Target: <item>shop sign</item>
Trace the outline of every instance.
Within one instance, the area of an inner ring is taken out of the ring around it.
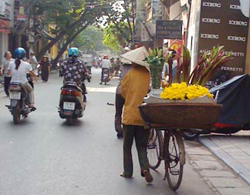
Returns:
[[[20,14],[16,16],[17,21],[26,21],[27,19],[27,15],[20,15]]]
[[[225,46],[225,50],[232,53],[233,60],[229,61],[214,75],[214,79],[217,78],[226,71],[228,76],[231,77],[241,74],[244,74],[246,57],[247,47],[248,34],[249,18],[249,1],[241,0],[201,0],[201,9],[200,22],[199,39],[198,50],[200,54],[205,51],[211,51],[212,47],[218,45]]]
[[[157,20],[156,23],[156,36],[157,38],[168,39],[182,39],[182,21],[177,21],[161,20]]]
[[[6,20],[0,19],[0,32],[2,33],[6,33],[6,34],[10,33],[10,21]]]

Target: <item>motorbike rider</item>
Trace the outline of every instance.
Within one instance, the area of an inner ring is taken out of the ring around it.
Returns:
[[[82,88],[82,96],[79,97],[79,101],[82,105],[82,108],[85,109],[86,103],[84,102],[85,96],[86,91],[82,85],[82,81],[84,80],[85,75],[87,72],[83,62],[82,61],[78,59],[79,53],[79,49],[75,47],[71,47],[68,51],[69,58],[62,62],[62,63],[60,67],[60,76],[63,77],[64,77],[64,84],[69,83],[73,83],[77,85],[81,90]]]
[[[110,67],[110,63],[111,65],[109,58],[108,60],[108,55],[104,55],[101,66],[102,67],[101,80],[100,85],[102,85],[103,79],[104,71],[106,68],[109,72]]]
[[[29,74],[33,77],[34,77],[37,82],[37,77],[35,73],[32,71],[32,67],[29,63],[24,61],[23,58],[25,58],[26,52],[23,48],[20,47],[15,50],[15,61],[10,62],[8,74],[11,75],[12,75],[11,83],[21,83],[22,87],[26,92],[26,93],[30,93],[29,94],[30,105],[31,111],[37,110],[36,109],[34,105],[34,90],[30,84],[29,83],[27,78],[27,74]]]

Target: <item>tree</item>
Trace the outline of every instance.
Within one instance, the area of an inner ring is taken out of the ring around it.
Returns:
[[[112,8],[114,8],[108,11],[110,12],[105,12],[106,17],[107,16],[106,22],[105,24],[110,26],[108,27],[116,30],[116,32],[112,29],[113,36],[118,36],[118,40],[120,36],[126,44],[130,44],[134,45],[135,25],[134,26],[135,20],[135,0],[124,0],[123,3],[114,1],[113,3],[112,1]],[[121,42],[120,39],[119,42]]]
[[[123,33],[123,35],[118,31],[117,30],[116,25],[112,23],[105,28],[104,31],[104,36],[103,41],[104,45],[108,46],[108,47],[117,52],[121,51],[120,50],[120,46],[122,46],[128,43],[125,37],[124,39],[124,35],[125,36],[130,38],[130,33],[123,29],[127,29],[128,28],[128,24],[126,23],[120,22],[119,26],[120,29],[124,30]]]
[[[103,40],[104,33],[102,29],[98,29],[98,28],[92,25],[90,26],[89,26],[77,37],[73,43],[73,45],[77,47],[86,52],[89,51],[93,51],[95,50],[100,51],[106,49],[106,45],[105,47],[102,42]]]
[[[57,0],[27,0],[27,5],[32,5],[33,7],[30,12],[30,18],[34,18],[34,29],[31,31],[35,32],[35,36],[36,40],[43,39],[47,41],[43,48],[39,51],[38,56],[38,60],[55,44],[59,41],[65,42],[62,49],[66,48],[65,47],[65,43],[67,46],[69,41],[73,41],[82,31],[86,29],[85,24],[89,25],[95,22],[97,18],[101,17],[110,7],[106,1],[102,0],[95,0],[94,2],[90,0],[63,0],[65,1]],[[48,33],[45,27],[52,23],[53,27],[54,28],[50,28]],[[47,36],[51,34],[53,36]]]

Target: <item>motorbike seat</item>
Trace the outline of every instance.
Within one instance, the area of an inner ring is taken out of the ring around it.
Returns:
[[[82,92],[82,90],[79,86],[74,83],[67,83],[60,89],[68,89],[66,88],[70,89],[74,89],[78,91]]]

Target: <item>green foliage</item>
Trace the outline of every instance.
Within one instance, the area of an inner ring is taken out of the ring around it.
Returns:
[[[120,22],[117,24],[112,23],[107,26],[104,30],[103,44],[107,46],[113,50],[117,52],[120,51],[120,46],[122,46],[129,43],[129,41],[125,38],[128,37],[130,41],[131,39],[131,35],[129,31],[126,29],[130,28],[128,27],[128,23],[124,22]],[[123,33],[122,33],[116,29],[118,28],[121,29]]]
[[[135,0],[124,0],[122,1],[115,1],[111,3],[112,7],[108,12],[104,12],[104,15],[107,16],[104,25],[109,26],[106,28],[111,28],[114,30],[112,31],[108,31],[107,35],[108,34],[112,33],[113,35],[109,37],[116,36],[120,37],[119,38],[120,46],[122,44],[134,43],[133,42],[133,36],[135,33],[134,25],[135,17]],[[121,36],[123,40],[120,40]],[[115,33],[112,32],[116,31]]]
[[[94,26],[90,26],[85,30],[74,40],[73,45],[84,51],[93,50],[100,51],[106,49],[106,47],[102,44],[104,34],[103,31]]]
[[[111,49],[116,52],[119,52],[120,50],[120,44],[117,37],[112,34],[108,33],[105,29],[105,34],[103,40],[103,44],[107,46]]]

